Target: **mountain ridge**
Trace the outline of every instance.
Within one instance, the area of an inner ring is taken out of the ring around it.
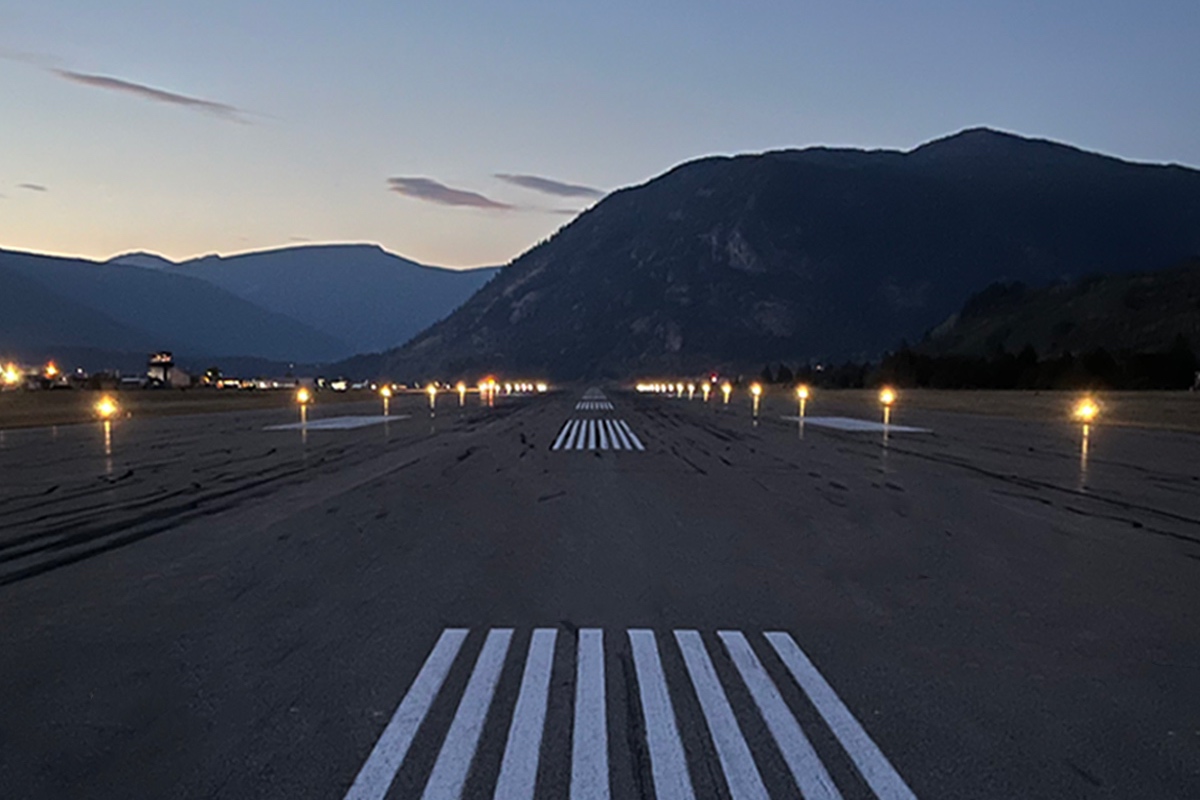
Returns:
[[[818,148],[708,157],[678,165],[642,184],[616,191],[518,258],[452,315],[376,361],[377,371],[399,378],[492,369],[537,370],[562,378],[618,376],[650,371],[698,371],[783,360],[875,357],[904,337],[919,338],[985,285],[1003,279],[1045,282],[1098,271],[1162,268],[1200,251],[1200,172],[1175,165],[1143,165],[1043,140],[975,128],[907,151]]]

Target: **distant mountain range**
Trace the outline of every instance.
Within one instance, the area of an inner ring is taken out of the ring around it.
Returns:
[[[917,350],[933,355],[988,356],[1000,351],[1016,353],[1029,344],[1043,357],[1083,353],[1102,348],[1114,353],[1150,353],[1167,351],[1181,335],[1191,347],[1200,349],[1200,257],[1170,269],[1146,273],[1094,276],[1038,288],[1019,283],[996,283],[972,297],[961,310],[932,331]]]
[[[225,258],[214,256],[178,263],[146,253],[127,254],[105,263],[0,250],[0,355],[36,357],[59,350],[77,355],[93,368],[142,361],[147,352],[166,348],[187,359],[237,358],[248,365],[255,361],[319,363],[399,344],[449,312],[497,272],[493,269],[460,271],[424,266],[366,244],[293,247]]]
[[[499,268],[456,270],[423,265],[388,252],[375,245],[354,244],[290,247],[224,257],[216,255],[175,263],[152,254],[136,253],[116,257],[111,263],[132,264],[198,278],[265,309],[295,319],[344,343],[342,356],[387,349],[402,344],[456,308],[495,275]]]
[[[947,317],[984,286],[1003,280],[1039,285],[1100,272],[1162,269],[1200,253],[1200,172],[1185,167],[1135,164],[1056,143],[974,128],[905,152],[817,148],[705,159],[684,164],[643,185],[615,192],[506,268],[454,313],[400,349],[344,363],[345,370],[407,379],[494,370],[521,371],[573,378],[758,367],[769,361],[874,357],[906,337],[916,340]]]

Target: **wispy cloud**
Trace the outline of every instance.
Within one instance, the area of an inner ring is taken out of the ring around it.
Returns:
[[[596,198],[602,197],[605,193],[598,189],[582,185],[571,184],[536,175],[508,174],[501,173],[494,176],[501,180],[528,189],[546,194],[562,197],[573,197]]]
[[[18,184],[18,188],[36,192],[45,192],[49,191],[47,186],[31,183],[22,183]]]
[[[495,210],[514,210],[514,206],[493,200],[479,193],[449,187],[435,180],[421,177],[392,177],[387,180],[390,190],[407,197],[446,206],[467,207]]]
[[[199,98],[168,91],[113,77],[83,73],[57,68],[50,68],[52,73],[66,80],[90,87],[126,93],[152,101],[182,106],[206,113],[231,121],[247,124],[243,110],[229,104]]]

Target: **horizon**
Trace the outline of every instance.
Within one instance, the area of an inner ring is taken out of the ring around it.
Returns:
[[[367,241],[423,264],[457,268],[507,263],[614,188],[639,184],[694,158],[818,146],[902,150],[980,124],[1140,162],[1200,165],[1200,145],[1190,134],[1200,122],[1188,76],[1200,73],[1200,58],[1189,38],[1200,8],[1175,1],[1129,8],[1107,1],[1083,18],[1064,8],[951,8],[935,0],[894,8],[803,9],[779,2],[760,2],[751,9],[667,2],[572,9],[538,0],[501,10],[480,2],[457,8],[370,5],[337,9],[311,2],[244,6],[224,0],[193,9],[53,0],[30,8],[0,5],[0,88],[10,100],[12,125],[2,135],[8,166],[0,176],[0,247],[104,260],[129,251],[155,252],[175,261],[321,241]]]
[[[291,241],[223,251],[203,250],[181,256],[171,255],[148,248],[134,247],[99,256],[87,253],[53,251],[36,248],[14,248],[0,243],[0,250],[18,251],[43,256],[76,259],[106,263],[128,256],[145,255],[165,260],[176,265],[211,257],[225,259],[284,250],[325,247],[375,247],[388,254],[425,267],[458,271],[501,268],[514,261],[538,243],[533,242],[504,260],[491,263],[460,265],[430,263],[391,248],[382,241],[363,239],[298,240],[294,237]],[[923,147],[973,132],[981,131],[1016,138],[1033,143],[1047,143],[1069,147],[1083,152],[1136,165],[1177,167],[1200,171],[1200,167],[1174,160],[1151,161],[1128,158],[1120,154],[1091,150],[1077,143],[1053,139],[1035,134],[1013,131],[986,125],[970,125],[906,147],[865,148],[827,143],[777,148],[769,150],[703,154],[688,158],[670,166],[641,182],[615,188],[592,204],[597,205],[613,193],[643,185],[687,164],[714,158],[733,158],[820,149],[857,151],[864,153],[893,152],[907,154]],[[575,221],[573,217],[556,228],[560,230]],[[580,210],[576,216],[590,210],[590,206]]]

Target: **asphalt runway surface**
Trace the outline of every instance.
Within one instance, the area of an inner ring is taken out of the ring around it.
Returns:
[[[766,398],[757,422],[744,395],[725,405],[580,386],[542,396],[499,398],[492,408],[444,394],[432,418],[423,397],[396,398],[392,421],[344,429],[264,430],[297,421],[287,410],[117,421],[106,436],[100,424],[0,433],[0,796],[16,798],[1066,798],[1198,798],[1200,787],[1200,436],[1094,425],[1084,452],[1080,426],[896,409],[893,423],[929,432],[857,431],[781,419],[797,410],[782,398]],[[815,396],[807,415],[875,420],[877,411]],[[316,405],[310,419],[379,414],[377,405]]]

